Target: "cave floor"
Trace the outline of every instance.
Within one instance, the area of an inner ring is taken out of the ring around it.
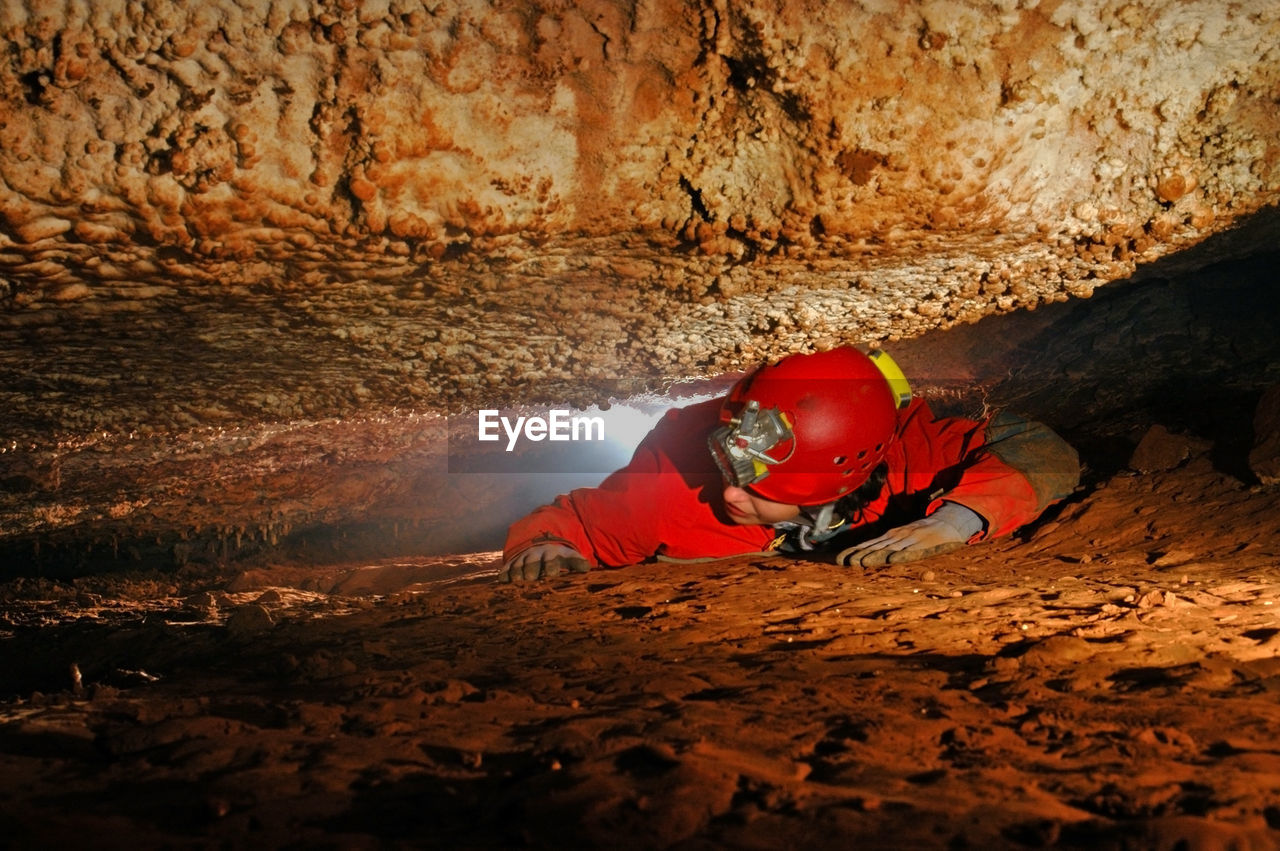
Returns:
[[[810,560],[743,558],[699,565],[648,564],[520,586],[495,584],[496,553],[319,568],[286,563],[233,574],[106,574],[66,583],[27,579],[0,585],[0,831],[11,847],[628,847],[647,848],[912,847],[1273,848],[1280,839],[1280,492],[1244,485],[1201,456],[1170,472],[1113,475],[1016,537],[866,575]]]

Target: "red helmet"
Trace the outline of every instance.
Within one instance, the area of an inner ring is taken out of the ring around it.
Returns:
[[[707,442],[728,484],[749,488],[763,499],[787,504],[820,505],[837,500],[865,482],[883,458],[896,429],[897,410],[911,402],[910,388],[900,369],[886,353],[877,350],[869,356],[853,348],[843,347],[819,353],[791,355],[772,365],[763,366],[737,383],[725,399],[720,412],[721,425],[711,433]]]

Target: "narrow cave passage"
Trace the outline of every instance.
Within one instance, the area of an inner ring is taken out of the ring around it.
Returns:
[[[1054,425],[1080,449],[1086,468],[1081,490],[1018,534],[921,562],[864,572],[808,560],[740,558],[700,565],[643,564],[515,587],[493,583],[504,524],[564,486],[598,476],[616,457],[577,459],[578,475],[463,472],[472,461],[423,448],[421,420],[374,419],[194,441],[141,466],[127,446],[98,446],[52,473],[36,464],[6,477],[7,498],[37,503],[55,474],[62,489],[90,481],[124,496],[207,475],[233,507],[252,495],[270,519],[274,502],[324,489],[323,509],[298,528],[236,528],[207,516],[201,532],[155,522],[134,531],[124,510],[111,526],[5,538],[8,579],[0,588],[0,827],[16,848],[113,835],[130,847],[167,845],[280,847],[317,844],[467,847],[619,844],[641,847],[843,847],[856,835],[870,847],[1273,847],[1280,836],[1280,717],[1274,695],[1280,686],[1280,495],[1257,472],[1275,461],[1251,452],[1277,424],[1255,415],[1265,392],[1280,380],[1273,253],[1186,269],[1171,266],[1101,289],[1091,298],[998,317],[894,345],[894,355],[939,409],[973,412],[1007,404]],[[217,514],[213,488],[180,503]]]
[[[221,571],[278,562],[333,565],[378,559],[494,551],[512,519],[572,487],[590,486],[624,463],[634,445],[665,409],[723,393],[739,373],[722,378],[673,384],[670,396],[628,394],[637,381],[616,379],[594,398],[613,395],[613,408],[564,409],[570,416],[601,420],[604,440],[520,442],[517,453],[496,418],[546,415],[545,406],[491,410],[490,442],[478,441],[477,410],[445,416],[396,411],[288,421],[244,419],[247,425],[171,427],[150,435],[123,427],[40,445],[39,423],[20,406],[9,409],[7,429],[31,444],[9,446],[0,491],[5,528],[0,547],[10,575],[62,579],[117,570]],[[1247,458],[1254,441],[1254,415],[1264,391],[1277,381],[1277,299],[1268,274],[1274,253],[1214,263],[1214,253],[1237,252],[1251,232],[1247,227],[1231,239],[1211,241],[1196,255],[1146,267],[1141,278],[1102,287],[1094,297],[996,316],[914,339],[884,343],[938,414],[980,417],[993,410],[1012,410],[1048,423],[1081,451],[1089,483],[1124,471],[1136,446],[1152,426],[1173,432],[1188,446],[1206,447],[1216,467],[1243,483],[1258,483]],[[51,360],[89,348],[109,331],[97,325],[66,333],[33,354]],[[129,408],[123,398],[84,387],[54,396],[83,399],[80,410]],[[209,394],[179,373],[165,393]],[[296,383],[313,369],[305,361],[281,370],[280,380]]]

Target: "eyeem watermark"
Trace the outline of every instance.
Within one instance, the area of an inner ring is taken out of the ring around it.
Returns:
[[[507,441],[506,452],[513,451],[521,437],[534,442],[545,440],[553,441],[605,441],[604,418],[597,416],[575,416],[570,411],[551,409],[546,416],[518,416],[514,419],[501,415],[498,409],[483,409],[478,412],[478,430],[477,437],[479,441],[499,441],[505,436]]]

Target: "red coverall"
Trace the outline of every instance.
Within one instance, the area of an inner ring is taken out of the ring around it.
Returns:
[[[511,525],[504,549],[504,562],[537,543],[561,543],[571,547],[595,565],[620,566],[659,556],[675,559],[716,558],[769,550],[778,535],[771,526],[733,524],[723,508],[723,480],[706,445],[706,437],[717,424],[721,400],[716,399],[669,411],[640,444],[627,466],[611,474],[599,487],[575,489]],[[851,521],[854,528],[887,518],[899,525],[931,514],[944,499],[966,506],[982,517],[986,526],[970,542],[1007,533],[1035,518],[1048,504],[1069,494],[1078,482],[1079,462],[1074,450],[1043,425],[1014,418],[981,423],[961,418],[936,419],[924,400],[918,398],[899,412],[896,434],[885,457],[889,475],[880,496]]]

